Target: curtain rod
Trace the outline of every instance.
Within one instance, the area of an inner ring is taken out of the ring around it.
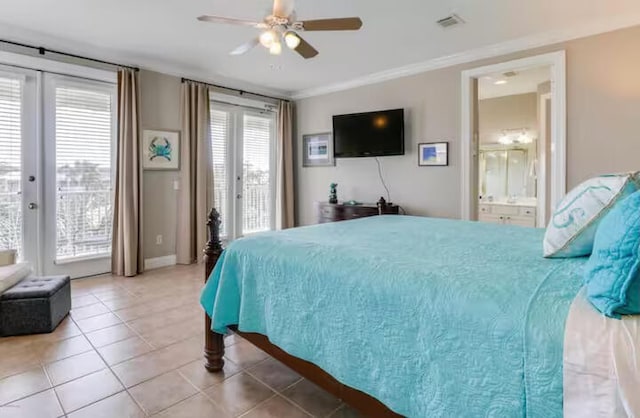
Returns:
[[[182,77],[181,82],[193,82],[202,84],[217,88],[238,92],[241,95],[245,94],[249,94],[255,96],[267,98],[275,100],[281,100],[289,103],[289,100],[277,97],[252,92],[224,86],[214,84],[191,79]]]
[[[33,49],[37,50],[40,55],[45,55],[46,53],[50,53],[74,58],[108,65],[112,66],[128,68],[139,72],[139,68],[132,66],[115,63],[111,62],[88,57],[78,55],[36,46],[26,44],[12,41],[4,40],[0,39],[0,43],[8,44],[25,48]]]

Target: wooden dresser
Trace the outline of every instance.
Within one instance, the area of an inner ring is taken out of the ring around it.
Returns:
[[[379,210],[376,204],[363,204],[353,205],[341,203],[335,204],[324,202],[317,202],[318,223],[324,223],[341,221],[373,216],[379,215]],[[382,214],[389,215],[399,215],[399,206],[395,205],[384,205],[382,208]]]

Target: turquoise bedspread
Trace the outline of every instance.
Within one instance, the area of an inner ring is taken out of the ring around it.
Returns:
[[[542,258],[542,230],[428,218],[383,216],[260,234],[235,241],[225,250],[202,294],[201,304],[213,320],[212,329],[224,333],[228,325],[237,324],[242,331],[262,333],[287,352],[316,364],[343,383],[374,396],[396,412],[409,417],[562,417],[562,359],[564,326],[570,304],[581,286],[580,272],[586,259],[552,260]]]

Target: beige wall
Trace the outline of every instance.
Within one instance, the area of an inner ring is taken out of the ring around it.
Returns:
[[[144,258],[146,259],[172,255],[176,254],[177,202],[178,191],[174,190],[174,182],[180,179],[181,171],[144,171],[143,178],[144,196],[143,194]],[[149,71],[142,70],[140,74],[141,115],[140,122],[142,129],[181,130],[180,111],[180,90],[181,82],[180,78]],[[162,235],[162,244],[156,244],[157,235]]]
[[[567,51],[568,148],[567,177],[569,188],[597,173],[640,169],[640,139],[640,26],[623,30],[511,55],[438,70],[373,85],[302,100],[297,103],[297,145],[301,142],[301,134],[331,131],[331,115],[403,107],[406,111],[406,156],[381,158],[384,173],[394,202],[403,206],[410,214],[457,218],[460,214],[460,120],[461,70],[563,49]],[[297,220],[299,224],[311,224],[316,222],[314,202],[327,199],[329,182],[338,182],[339,198],[348,200],[375,201],[384,193],[379,181],[375,161],[371,158],[338,160],[335,168],[301,168],[301,146],[297,146]],[[418,167],[416,150],[418,142],[450,141],[450,166],[444,168]]]
[[[504,130],[520,128],[526,128],[533,139],[538,137],[538,93],[523,94],[513,95],[480,100],[478,104],[479,120],[479,136],[480,144],[490,143],[497,144]]]

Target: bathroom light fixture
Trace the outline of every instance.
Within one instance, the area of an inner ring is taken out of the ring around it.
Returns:
[[[498,142],[501,144],[506,145],[510,145],[514,143],[513,139],[509,137],[506,133],[502,133],[504,134],[499,138]]]
[[[528,135],[526,130],[523,130],[521,134],[518,139],[518,142],[524,144],[528,144],[532,143],[532,138]]]
[[[508,83],[507,80],[498,80],[493,83],[496,85],[503,85]]]

